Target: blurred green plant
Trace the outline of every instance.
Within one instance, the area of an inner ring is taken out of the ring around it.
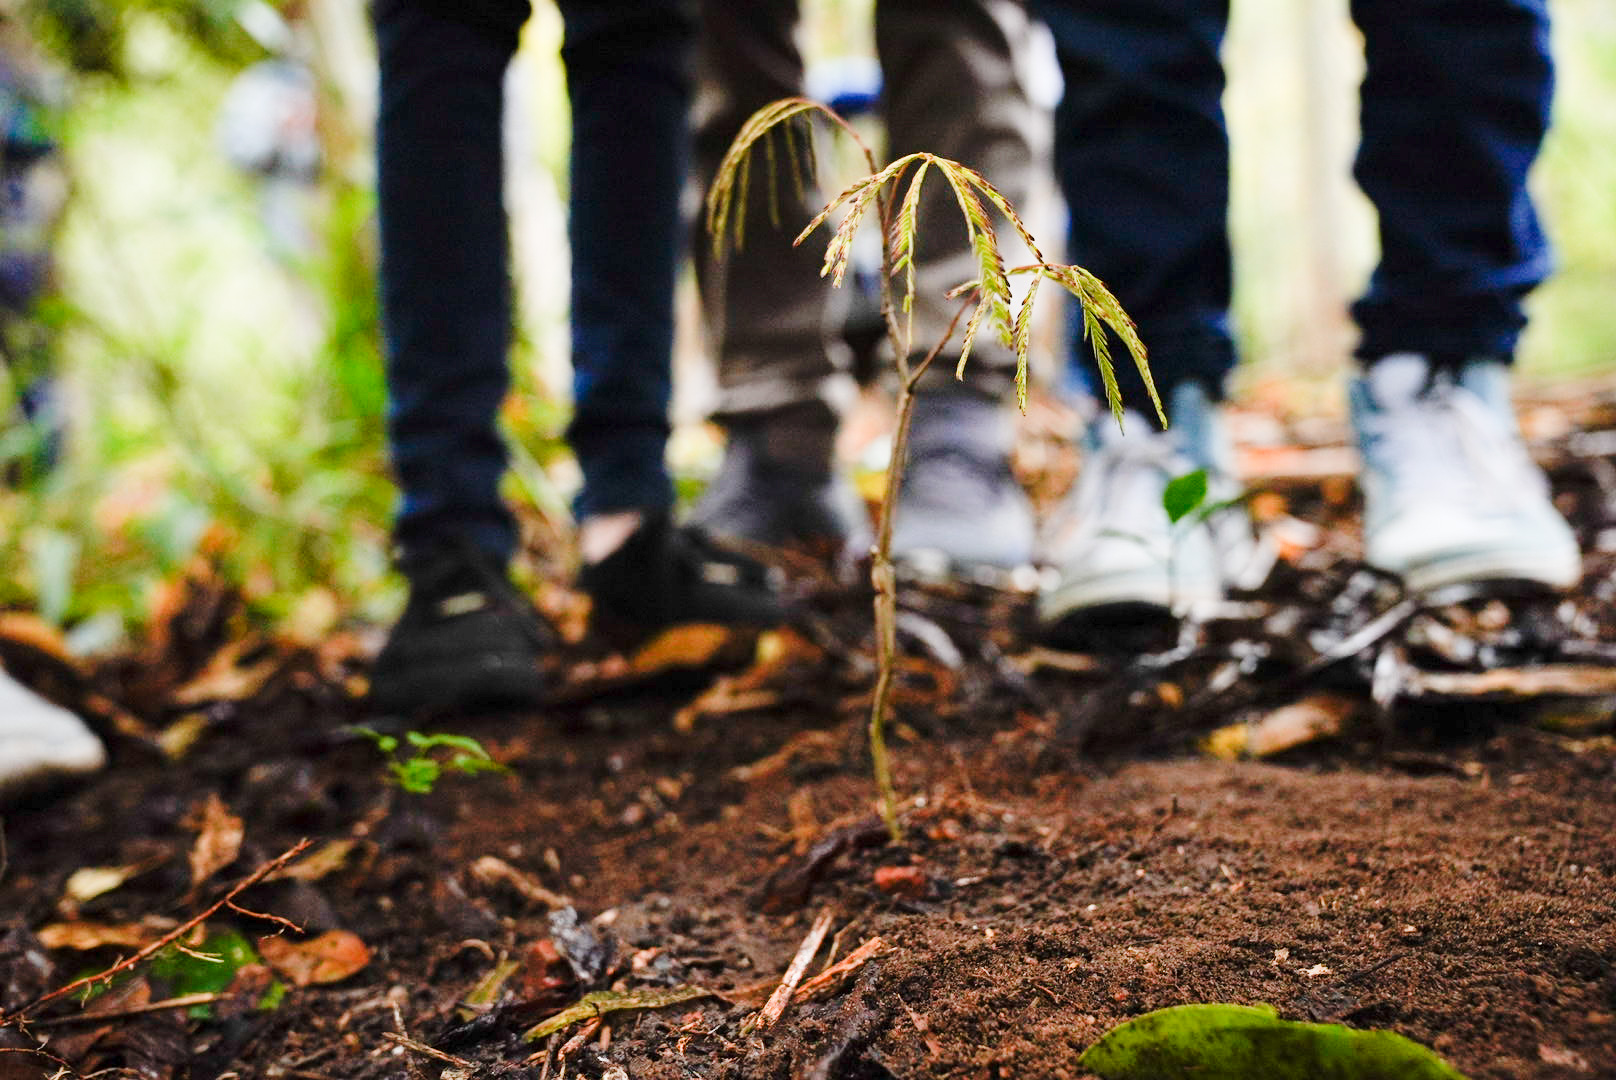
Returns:
[[[401,789],[412,794],[429,794],[445,772],[473,775],[510,772],[506,766],[493,760],[478,741],[468,736],[450,733],[425,734],[415,731],[407,732],[403,743],[396,737],[365,726],[355,726],[350,730],[371,740],[387,759],[387,769],[393,783]]]
[[[1267,1005],[1192,1004],[1159,1009],[1114,1027],[1080,1057],[1079,1066],[1105,1080],[1157,1080],[1168,1077],[1193,1077],[1203,1080],[1462,1080],[1463,1076],[1432,1051],[1394,1032],[1358,1030],[1338,1025],[1279,1020],[1275,1008]]]
[[[1123,344],[1141,376],[1163,427],[1167,419],[1150,373],[1145,348],[1130,317],[1106,286],[1082,266],[1049,263],[1015,208],[985,177],[959,162],[924,152],[907,154],[882,167],[854,128],[833,109],[801,97],[781,99],[756,111],[740,128],[719,166],[707,199],[706,226],[719,259],[729,244],[743,245],[756,148],[762,148],[764,195],[770,216],[778,226],[777,189],[782,156],[799,191],[814,161],[812,121],[820,117],[859,148],[869,173],[843,189],[797,234],[800,245],[839,209],[844,213],[827,244],[821,275],[841,285],[861,222],[872,217],[881,237],[881,312],[897,376],[895,433],[872,554],[877,663],[868,737],[882,816],[894,843],[901,839],[896,794],[885,737],[897,662],[897,575],[890,556],[895,512],[908,458],[907,449],[919,384],[933,362],[949,348],[967,310],[955,364],[955,379],[962,378],[978,333],[985,329],[1015,353],[1017,403],[1026,410],[1032,310],[1041,284],[1048,281],[1073,297],[1115,421],[1122,424],[1123,408],[1111,352],[1112,335]],[[948,293],[964,300],[939,341],[915,345],[912,315],[922,190],[929,173],[952,197],[942,201],[960,211],[978,276]],[[1024,246],[1031,263],[1008,269],[989,209],[997,210]],[[1028,283],[1019,300],[1012,293],[1011,278],[1022,275]],[[893,281],[901,278],[901,292],[895,299]]]

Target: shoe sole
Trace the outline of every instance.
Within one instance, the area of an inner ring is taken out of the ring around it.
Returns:
[[[1577,585],[1582,576],[1581,552],[1534,550],[1460,552],[1447,554],[1409,567],[1400,575],[1407,589],[1412,593],[1421,594],[1462,585],[1498,582],[1518,583],[1551,591],[1562,591]]]
[[[1170,618],[1223,600],[1223,590],[1215,583],[1203,582],[1173,586],[1162,571],[1154,569],[1063,582],[1044,592],[1039,601],[1040,620],[1051,624],[1083,613],[1116,610],[1124,612],[1155,611]]]
[[[478,664],[475,683],[468,678],[468,665],[435,665],[373,681],[372,690],[366,704],[372,711],[385,714],[401,714],[531,708],[542,705],[547,695],[543,674],[531,659],[495,658]],[[387,688],[381,692],[375,690],[378,680]]]

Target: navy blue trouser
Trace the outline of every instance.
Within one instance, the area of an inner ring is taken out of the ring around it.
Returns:
[[[1553,79],[1546,0],[1352,0],[1352,15],[1365,38],[1366,74],[1361,90],[1362,137],[1353,173],[1379,214],[1381,256],[1366,293],[1351,309],[1362,333],[1357,355],[1365,361],[1409,350],[1442,359],[1487,355],[1510,359],[1525,321],[1521,300],[1548,273],[1551,257],[1524,183],[1547,126]],[[1139,324],[1158,387],[1196,377],[1218,392],[1235,359],[1229,318],[1228,143],[1220,99],[1225,83],[1218,53],[1228,18],[1228,0],[1034,0],[1055,38],[1067,90],[1056,114],[1056,167],[1071,212],[1069,257],[1106,281]],[[1138,408],[1146,399],[1130,364],[1119,365],[1126,401]],[[1075,362],[1088,371],[1087,348],[1074,341]]]
[[[508,237],[502,180],[503,75],[529,11],[528,0],[376,0],[373,9],[381,67],[377,155],[391,457],[403,498],[394,534],[406,551],[451,534],[463,534],[503,562],[515,550],[515,526],[497,491],[508,460],[495,421],[507,387],[511,315]],[[674,281],[682,239],[678,200],[687,170],[690,61],[695,21],[684,0],[562,0],[565,63],[572,110],[570,219],[575,410],[568,434],[585,479],[574,510],[580,514],[671,506],[672,486],[664,464],[671,382]]]

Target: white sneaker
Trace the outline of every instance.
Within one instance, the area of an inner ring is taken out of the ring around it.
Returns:
[[[76,715],[40,697],[0,670],[0,800],[54,780],[93,773],[105,764],[105,751],[100,741]]]
[[[1039,599],[1040,621],[1054,632],[1064,620],[1119,615],[1171,616],[1189,614],[1222,600],[1231,560],[1249,557],[1253,546],[1249,521],[1238,506],[1209,514],[1194,513],[1173,524],[1162,501],[1170,480],[1203,468],[1209,476],[1205,507],[1229,501],[1240,491],[1227,464],[1230,459],[1218,409],[1198,382],[1176,386],[1169,402],[1172,427],[1162,432],[1153,419],[1128,410],[1121,431],[1107,414],[1089,423],[1088,446],[1077,482],[1048,525],[1044,546],[1046,560],[1054,569]]]
[[[1365,499],[1365,547],[1368,564],[1400,577],[1413,593],[1492,580],[1520,581],[1557,589],[1573,586],[1581,577],[1581,555],[1573,531],[1551,503],[1547,479],[1526,453],[1509,401],[1507,367],[1495,360],[1468,362],[1457,375],[1431,366],[1423,355],[1399,354],[1381,359],[1350,385],[1350,406],[1362,460],[1360,483]]]

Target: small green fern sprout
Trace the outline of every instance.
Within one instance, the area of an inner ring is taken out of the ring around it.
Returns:
[[[398,737],[363,726],[353,726],[352,731],[371,740],[387,759],[387,769],[393,783],[403,790],[415,794],[430,793],[445,771],[469,775],[509,771],[507,767],[493,759],[477,740],[468,736],[450,733],[425,734],[415,731],[407,732],[405,738],[411,751],[407,756]]]
[[[873,209],[882,240],[881,308],[898,376],[897,424],[873,557],[878,670],[869,726],[871,753],[883,817],[894,840],[900,837],[896,794],[883,737],[896,664],[896,576],[890,557],[894,509],[901,489],[917,386],[932,363],[948,347],[964,318],[955,375],[961,379],[978,334],[986,327],[1016,354],[1018,404],[1025,412],[1032,309],[1042,280],[1049,279],[1076,297],[1112,411],[1120,424],[1123,414],[1107,332],[1122,340],[1143,376],[1163,426],[1166,418],[1149,373],[1146,351],[1134,325],[1107,287],[1082,267],[1050,264],[1011,203],[980,173],[956,161],[923,152],[909,154],[881,168],[852,127],[831,109],[803,98],[787,98],[763,107],[745,122],[722,161],[708,195],[706,224],[713,238],[715,258],[723,258],[726,242],[742,245],[753,149],[762,141],[768,165],[772,218],[777,167],[772,133],[783,131],[795,178],[801,183],[796,138],[811,148],[810,123],[819,115],[848,135],[862,151],[869,173],[841,190],[804,228],[794,243],[803,243],[840,210],[843,214],[827,242],[821,274],[839,287],[851,258],[854,237]],[[948,293],[964,300],[943,336],[917,363],[909,360],[915,353],[912,317],[916,286],[915,260],[924,182],[935,174],[943,177],[961,214],[978,276]],[[1002,213],[1034,259],[1031,264],[1007,270],[989,208]],[[1032,274],[1018,307],[1014,301],[1011,277]],[[902,304],[894,306],[891,283],[902,274]]]

